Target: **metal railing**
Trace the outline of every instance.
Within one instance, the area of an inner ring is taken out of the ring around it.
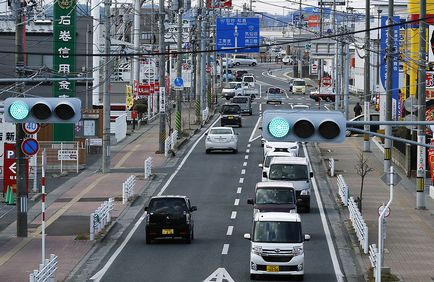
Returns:
[[[170,136],[171,140],[171,149],[174,150],[175,148],[176,142],[177,144],[178,135],[178,131],[176,130],[174,130]]]
[[[209,110],[207,106],[202,112],[202,124],[205,124],[208,118],[209,112]]]
[[[167,157],[169,153],[169,151],[171,148],[171,138],[170,136],[166,138],[165,141],[165,157]]]
[[[363,249],[363,251],[366,255],[368,252],[368,228],[353,198],[354,197],[350,197],[348,206],[350,218],[351,221],[359,242]]]
[[[152,175],[152,157],[148,157],[144,162],[144,178],[147,179]]]
[[[90,240],[95,240],[95,234],[98,234],[105,226],[111,222],[111,212],[113,209],[113,205],[114,199],[109,197],[108,201],[104,201],[101,205],[101,206],[96,209],[95,212],[90,214]]]
[[[329,164],[330,176],[333,177],[335,176],[335,160],[332,158],[330,158],[328,164]]]
[[[126,204],[130,197],[132,197],[134,193],[134,188],[136,181],[136,177],[135,175],[131,175],[122,185],[122,203],[125,204]]]
[[[342,175],[340,173],[337,177],[338,193],[342,202],[344,206],[348,206],[349,190],[348,186],[345,181]]]
[[[58,256],[51,254],[49,259],[45,259],[43,264],[39,264],[39,270],[34,270],[32,274],[31,272],[29,275],[29,281],[32,282],[41,282],[45,281],[50,282],[56,282],[55,273],[57,269],[58,260]]]
[[[376,244],[373,244],[369,245],[369,258],[371,265],[374,269],[374,272],[375,274],[376,262],[378,250],[376,246]]]

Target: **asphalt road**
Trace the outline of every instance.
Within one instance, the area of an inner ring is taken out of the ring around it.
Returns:
[[[246,204],[247,198],[252,198],[255,184],[260,181],[261,170],[257,165],[262,162],[263,150],[260,144],[260,131],[255,129],[261,110],[274,107],[289,108],[291,103],[302,103],[315,107],[316,103],[304,95],[296,96],[289,95],[282,106],[265,105],[265,94],[254,102],[254,115],[243,117],[243,127],[234,129],[239,133],[239,154],[221,153],[205,154],[204,139],[201,139],[186,160],[184,164],[164,191],[165,195],[173,194],[188,195],[198,210],[195,214],[195,239],[192,244],[186,244],[180,241],[167,241],[146,245],[143,221],[117,257],[110,265],[100,281],[165,281],[219,281],[208,277],[223,267],[234,281],[249,281],[249,241],[243,239],[243,234],[251,232],[252,222],[252,206]],[[305,281],[337,281],[336,274],[323,225],[314,192],[311,201],[311,214],[301,214],[302,219],[303,233],[311,234],[311,241],[305,242]],[[257,68],[251,70],[256,76],[258,81],[264,84],[263,93],[269,85],[288,88],[285,79],[261,75],[264,69]],[[266,277],[263,281],[282,281],[283,279],[276,277]],[[108,257],[101,261],[98,271],[106,264]]]

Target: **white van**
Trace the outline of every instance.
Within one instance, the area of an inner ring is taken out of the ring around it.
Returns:
[[[263,179],[266,179],[268,181],[289,181],[293,184],[296,191],[297,199],[297,206],[302,208],[304,212],[310,212],[311,179],[313,176],[313,172],[310,171],[308,162],[306,157],[281,157],[279,158],[273,158],[271,161],[268,174],[263,172]]]
[[[302,233],[301,219],[298,213],[276,212],[267,212],[265,213],[258,213],[254,216],[252,233],[244,234],[244,238],[251,241],[250,262],[250,278],[255,280],[257,275],[295,275],[302,280],[304,276],[304,241],[310,240],[310,235]]]
[[[263,163],[258,166],[262,168],[262,175],[264,175],[264,172],[268,175],[270,164],[272,159],[276,157],[294,157],[297,155],[292,151],[288,152],[284,152],[276,151],[278,152],[273,151],[269,151],[264,158]],[[266,181],[268,179],[263,177],[262,176],[262,181]]]
[[[304,79],[294,79],[292,86],[292,90],[293,94],[306,94],[306,83]]]
[[[256,80],[254,76],[255,75],[248,74],[246,74],[242,76],[242,81],[243,85],[248,85],[250,87],[255,87],[255,84]]]

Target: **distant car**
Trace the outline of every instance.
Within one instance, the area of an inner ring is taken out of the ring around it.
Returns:
[[[380,114],[375,112],[376,113],[370,113],[370,121],[379,121],[380,119]],[[358,116],[351,119],[350,121],[364,121],[364,114],[362,114]],[[360,134],[360,132],[352,131],[349,129],[347,129],[346,132],[346,136],[348,137],[352,135],[353,134]],[[377,132],[378,129],[379,131],[379,125],[370,125],[370,131],[373,132]],[[362,129],[363,131],[364,127],[363,125],[352,125],[350,126],[347,127]]]
[[[257,61],[256,59],[249,56],[243,55],[235,55],[233,58],[233,62],[234,66],[246,65],[251,66],[255,66],[257,65]]]
[[[297,142],[274,142],[266,141],[264,144],[264,158],[270,152],[287,152],[292,153],[296,156],[300,155],[299,154],[299,146]]]
[[[146,244],[150,244],[154,239],[177,238],[183,238],[189,244],[194,238],[194,222],[192,212],[196,211],[197,207],[191,205],[188,197],[176,195],[168,195],[166,196],[156,196],[151,198],[149,204],[145,209],[146,213],[146,225],[145,229],[146,235]]]
[[[292,89],[292,93],[295,94],[306,94],[306,83],[304,79],[294,79]]]
[[[282,104],[283,96],[284,91],[281,89],[277,87],[271,87],[265,92],[267,93],[267,97],[266,102],[267,104],[271,103],[275,103]]]
[[[242,81],[245,85],[246,84],[250,87],[255,87],[255,84],[256,80],[253,74],[244,74],[242,77]]]
[[[225,58],[223,58],[222,61],[222,66],[225,67],[226,67],[227,62],[229,62],[228,64],[228,68],[232,68],[233,66],[233,60],[232,58],[228,58],[228,60]]]
[[[262,175],[264,175],[264,171],[268,176],[269,171],[269,167],[271,162],[273,158],[284,157],[292,157],[296,156],[295,152],[292,150],[289,152],[271,151],[266,154],[265,156],[262,164],[260,164],[260,167],[262,167]],[[263,181],[265,181],[264,177],[263,176]]]
[[[242,81],[242,79],[243,75],[248,73],[248,71],[246,70],[236,70],[235,75],[236,82],[237,81]]]
[[[242,94],[242,89],[244,88],[240,82],[229,82],[228,86],[225,86],[222,90],[222,96],[228,100],[229,100],[235,96],[238,95]]]
[[[291,57],[292,56],[286,55],[282,58],[282,61],[284,65],[291,64],[292,64],[293,61]]]
[[[227,127],[212,127],[206,135],[205,144],[206,152],[207,154],[214,150],[230,150],[235,153],[239,152],[238,151],[238,135],[234,132],[233,128]]]
[[[291,109],[296,110],[308,110],[310,109],[309,105],[301,104],[291,104]]]
[[[237,125],[242,128],[242,124],[241,109],[240,105],[231,103],[233,104],[226,104],[222,105],[220,112],[221,114],[221,126],[230,125]]]

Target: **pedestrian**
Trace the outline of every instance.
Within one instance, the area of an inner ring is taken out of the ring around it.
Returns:
[[[360,115],[361,115],[362,111],[362,107],[361,107],[359,102],[357,102],[353,110],[354,110],[355,115],[356,117]]]

